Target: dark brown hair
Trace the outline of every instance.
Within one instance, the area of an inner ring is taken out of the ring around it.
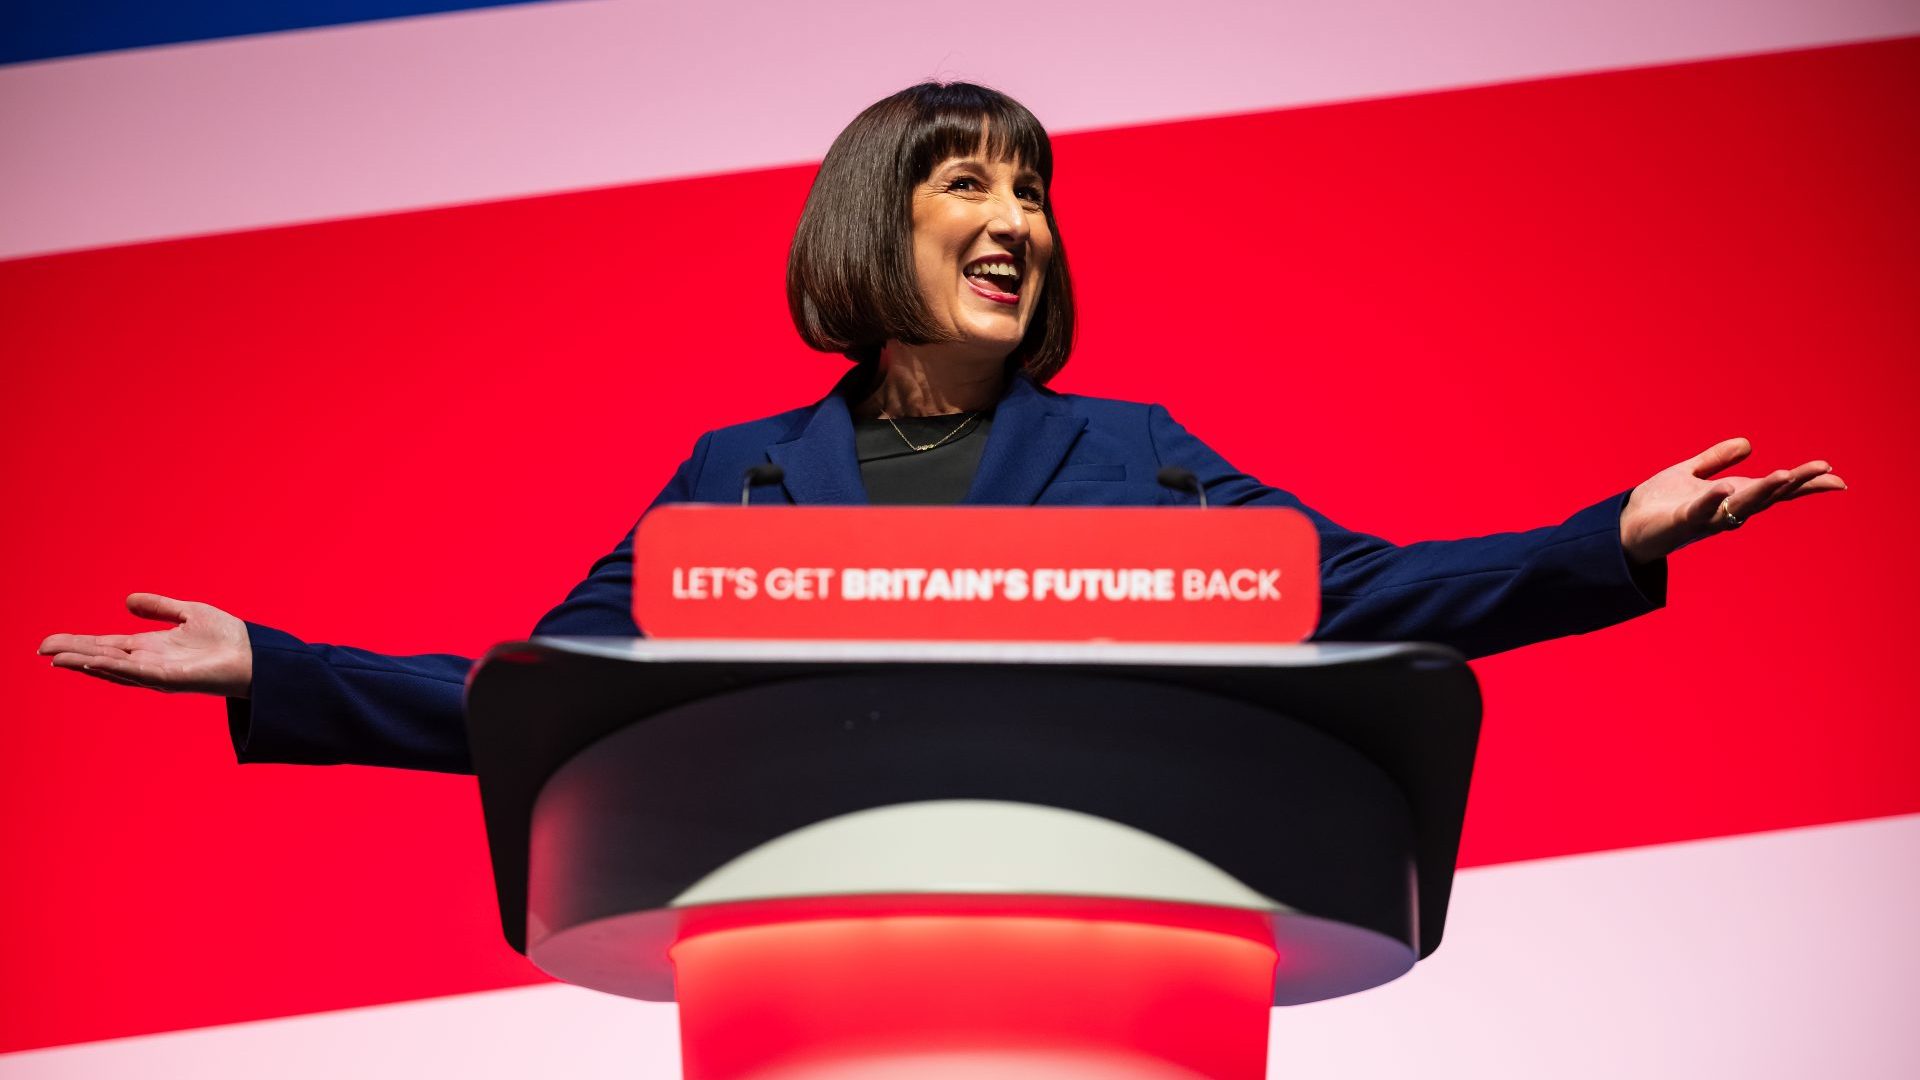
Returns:
[[[840,133],[825,156],[810,191],[790,251],[787,280],[789,311],[807,345],[869,364],[889,339],[917,345],[942,340],[945,332],[930,320],[918,283],[913,255],[911,195],[942,161],[978,151],[984,137],[988,156],[1015,161],[1039,174],[1047,190],[1041,205],[1054,244],[1041,295],[1023,338],[1007,360],[1042,385],[1065,364],[1070,350],[1074,319],[1072,289],[1051,192],[1053,161],[1047,132],[1026,108],[999,91],[972,84],[925,82],[869,106]]]

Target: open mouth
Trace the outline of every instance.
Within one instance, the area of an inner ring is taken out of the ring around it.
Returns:
[[[1009,255],[998,254],[984,256],[969,263],[963,268],[963,273],[969,285],[982,296],[1003,303],[1017,303],[1022,285],[1023,269],[1018,260]]]

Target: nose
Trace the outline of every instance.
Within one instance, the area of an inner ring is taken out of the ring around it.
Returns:
[[[993,213],[988,225],[989,236],[1010,247],[1025,246],[1030,234],[1030,212],[1024,208],[1018,197],[1004,196],[993,200]]]

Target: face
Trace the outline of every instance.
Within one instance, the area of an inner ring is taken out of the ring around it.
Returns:
[[[1038,302],[1054,243],[1043,208],[1046,195],[1039,175],[1015,161],[987,161],[984,151],[973,156],[951,158],[939,164],[915,191],[912,216],[915,260],[919,285],[931,318],[956,341],[1002,360],[1020,343]]]

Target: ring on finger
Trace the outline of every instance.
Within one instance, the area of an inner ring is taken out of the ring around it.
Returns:
[[[1727,530],[1737,529],[1744,524],[1745,519],[1735,515],[1731,506],[1731,495],[1720,503],[1719,512],[1725,521]]]

